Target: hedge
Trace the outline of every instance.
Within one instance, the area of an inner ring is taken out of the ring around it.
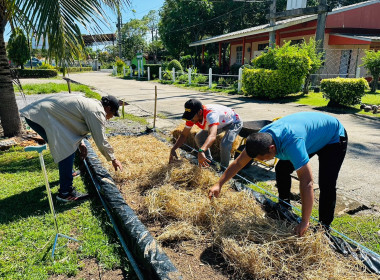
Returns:
[[[277,70],[265,69],[262,68],[258,69],[253,69],[243,68],[243,92],[247,95],[272,99],[285,96],[291,93],[300,92],[302,84],[310,66],[310,60],[309,58],[299,54],[291,53],[293,54],[281,54],[276,58]]]
[[[323,79],[321,82],[321,89],[323,93],[324,98],[331,100],[328,105],[330,106],[343,105],[347,106],[360,104],[361,100],[365,93],[365,90],[369,88],[368,82],[363,78],[342,78],[339,77],[331,79]]]
[[[65,69],[65,73],[84,72],[85,71],[92,71],[92,67],[66,67]],[[59,67],[59,71],[63,73],[64,72],[64,68],[63,67]]]
[[[162,66],[159,64],[146,64],[143,66],[145,71],[147,72],[147,68],[150,67],[150,79],[157,78],[159,77],[159,68]]]
[[[269,49],[256,58],[252,60],[252,66],[256,69],[250,69],[246,66],[243,70],[243,92],[247,95],[259,97],[269,98],[271,99],[286,96],[286,95],[300,91],[305,78],[311,68],[311,60],[305,51],[296,46],[290,46],[290,42],[288,42],[280,48],[275,48]]]
[[[48,78],[55,77],[59,74],[58,73],[56,70],[50,69],[31,69],[33,70],[27,69],[15,69],[19,78]]]

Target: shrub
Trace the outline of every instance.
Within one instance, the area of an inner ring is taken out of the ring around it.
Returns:
[[[329,79],[323,79],[321,82],[321,89],[325,98],[330,100],[328,106],[332,106],[343,105],[347,106],[359,104],[363,95],[365,94],[365,89],[369,89],[368,82],[363,78],[341,78],[337,78]]]
[[[38,69],[55,69],[53,70],[57,69],[53,66],[47,63],[43,63],[42,65],[37,68]]]
[[[171,81],[173,79],[172,72],[170,71],[165,71],[162,76],[163,81],[164,80]]]
[[[176,79],[178,82],[183,83],[187,83],[188,81],[188,75],[186,74],[181,74],[183,75],[179,75]]]
[[[122,74],[123,72],[123,67],[127,66],[126,65],[121,59],[117,59],[116,62],[117,72],[118,74]]]
[[[193,65],[193,63],[194,57],[193,57],[190,55],[184,55],[186,56],[181,56],[180,61],[181,65],[183,65],[187,68]]]
[[[365,50],[366,55],[363,59],[363,65],[370,73],[373,77],[373,79],[371,83],[371,92],[376,92],[378,86],[378,82],[380,74],[380,51],[375,51],[371,50],[369,51]]]
[[[176,72],[181,72],[182,74],[183,70],[182,66],[178,60],[174,59],[171,61],[170,61],[167,67],[167,70],[172,71],[172,67],[173,69],[174,67]]]
[[[238,64],[234,63],[236,64],[231,65],[230,69],[230,73],[233,75],[238,75],[239,69],[241,66],[242,65]]]
[[[147,68],[150,67],[150,72],[151,80],[154,77],[158,77],[159,75],[159,68],[162,66],[159,64],[146,64],[144,65],[144,69],[147,73]]]
[[[194,82],[196,84],[205,84],[207,82],[208,78],[209,77],[204,75],[198,74],[194,75],[193,83]]]
[[[65,73],[84,72],[85,71],[92,71],[92,67],[66,67],[65,69]],[[64,68],[62,67],[58,67],[59,71],[63,73],[64,72]]]
[[[17,72],[19,78],[48,78],[55,77],[59,74],[58,73],[56,70],[50,69],[35,69],[31,70],[27,69],[15,69]]]

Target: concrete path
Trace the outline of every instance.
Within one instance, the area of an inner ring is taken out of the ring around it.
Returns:
[[[250,120],[271,119],[302,111],[313,111],[312,107],[293,103],[281,104],[273,104],[269,102],[260,102],[241,96],[230,96],[212,93],[202,93],[198,91],[152,82],[146,82],[130,80],[125,80],[113,77],[109,73],[97,72],[70,74],[69,78],[80,83],[94,87],[103,95],[111,94],[124,99],[131,104],[138,107],[148,115],[152,115],[154,110],[154,87],[158,87],[158,103],[157,107],[158,113],[166,115],[167,119],[161,119],[158,123],[163,122],[161,126],[173,127],[181,121],[184,103],[191,98],[197,98],[206,103],[217,103],[232,107],[246,121]],[[348,198],[357,200],[368,205],[380,205],[380,120],[352,114],[336,114],[328,113],[339,119],[347,129],[349,140],[349,148],[338,179],[338,192]],[[315,156],[311,161],[314,174],[318,174],[318,160]],[[273,171],[267,171],[271,174],[267,180],[273,180]],[[318,182],[317,176],[313,179]]]

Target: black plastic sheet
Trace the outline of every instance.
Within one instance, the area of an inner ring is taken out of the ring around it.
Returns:
[[[103,166],[92,148],[89,142],[85,140],[88,152],[87,163],[92,172],[93,177],[97,182],[101,194],[103,199],[109,208],[114,219],[120,228],[126,244],[133,255],[136,261],[139,265],[146,279],[160,279],[164,280],[168,279],[182,279],[182,277],[176,268],[162,249],[139,219],[132,209],[126,203],[107,170]]]

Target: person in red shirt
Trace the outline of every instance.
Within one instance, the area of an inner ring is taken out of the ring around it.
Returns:
[[[180,147],[186,140],[193,126],[195,125],[202,129],[202,130],[195,135],[195,140],[199,149],[198,154],[198,162],[201,167],[208,167],[212,157],[209,149],[216,139],[216,135],[224,131],[226,132],[220,145],[221,166],[228,167],[230,159],[230,155],[233,143],[242,128],[243,123],[239,116],[235,111],[228,107],[214,104],[204,105],[197,99],[190,99],[185,104],[185,111],[182,117],[186,122],[185,127],[170,152],[169,163],[178,158],[175,150]]]

